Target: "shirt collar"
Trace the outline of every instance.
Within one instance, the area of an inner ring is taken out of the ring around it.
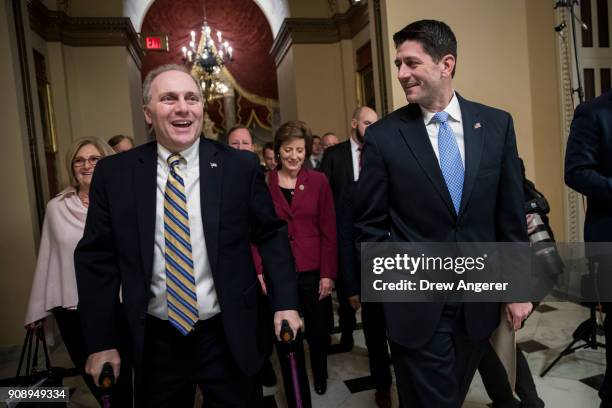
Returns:
[[[461,123],[462,117],[459,103],[455,92],[453,90],[453,95],[449,103],[443,110],[449,114],[449,120]],[[424,120],[427,125],[430,124],[435,112],[431,112],[427,110],[421,106],[419,106],[421,110]]]
[[[187,165],[187,168],[191,168],[195,165],[198,165],[199,155],[199,144],[200,138],[198,137],[192,145],[179,153],[183,158]],[[172,153],[169,150],[159,143],[157,143],[157,149],[158,159],[164,163],[168,167],[167,160]]]
[[[350,139],[351,149],[353,152],[358,151],[358,150],[361,146],[359,143],[355,141],[353,137],[351,137],[350,136],[349,141]]]

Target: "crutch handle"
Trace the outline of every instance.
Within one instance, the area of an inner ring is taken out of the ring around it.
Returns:
[[[290,326],[288,321],[284,319],[281,324],[280,337],[282,342],[284,343],[288,343],[293,341],[294,339],[294,335],[293,331]]]
[[[109,362],[104,363],[104,364],[98,380],[99,387],[103,390],[109,390],[113,386],[115,382],[115,378],[114,373],[112,366]]]

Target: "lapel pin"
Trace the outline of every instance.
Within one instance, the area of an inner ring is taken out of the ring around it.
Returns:
[[[299,190],[304,190],[304,185],[302,184],[299,185]]]
[[[481,128],[481,126],[480,122],[476,122],[473,127],[475,129]]]
[[[213,168],[217,168],[217,163],[213,162],[210,162],[210,167]]]

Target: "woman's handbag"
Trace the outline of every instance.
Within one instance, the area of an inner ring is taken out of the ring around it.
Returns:
[[[34,389],[42,387],[62,387],[62,385],[65,369],[51,366],[48,349],[45,338],[44,329],[40,327],[32,330],[27,330],[22,349],[16,375],[12,386],[17,387],[26,387],[29,389]],[[57,407],[66,407],[66,403],[40,402],[18,402],[7,405],[10,407],[42,407],[46,408]],[[38,353],[41,343],[44,354],[45,362],[45,368],[41,370],[38,366]],[[21,368],[24,367],[23,375],[21,375]],[[37,338],[34,344],[34,337]]]

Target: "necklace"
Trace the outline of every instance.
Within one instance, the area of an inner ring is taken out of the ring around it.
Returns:
[[[77,194],[79,199],[86,208],[88,208],[89,204],[89,199],[88,195],[85,195]]]

